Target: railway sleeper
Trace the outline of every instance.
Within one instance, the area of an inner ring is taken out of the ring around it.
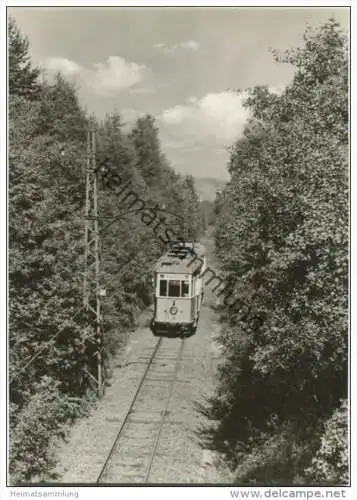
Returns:
[[[148,466],[147,462],[148,460],[145,460],[145,454],[144,456],[144,460],[143,457],[132,459],[132,457],[128,457],[128,460],[119,461],[115,461],[111,464],[110,468],[110,472],[115,472],[123,470],[130,470],[131,468],[136,469],[144,469]],[[149,455],[147,455],[147,459],[149,458]]]
[[[101,483],[116,484],[125,484],[140,483],[144,483],[145,481],[145,476],[143,475],[137,476],[139,475],[127,475],[125,476],[125,480],[121,478],[114,474],[111,474],[107,476],[102,480],[101,479]]]

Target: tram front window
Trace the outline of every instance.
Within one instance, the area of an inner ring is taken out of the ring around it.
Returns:
[[[170,279],[169,284],[168,296],[173,297],[180,297],[180,280],[171,280]]]
[[[188,297],[189,295],[189,282],[187,281],[183,281],[182,284],[182,297]]]
[[[160,296],[167,296],[167,280],[160,280]]]

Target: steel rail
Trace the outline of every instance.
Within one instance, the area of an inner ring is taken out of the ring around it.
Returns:
[[[163,339],[160,337],[150,358],[140,382],[136,392],[124,419],[109,453],[102,468],[98,477],[96,483],[99,484],[107,471],[107,469],[114,454],[123,431],[126,425],[138,397],[142,387],[145,381],[150,368]]]
[[[171,383],[169,393],[159,426],[159,428],[154,445],[153,451],[150,457],[149,465],[148,466],[145,477],[145,482],[148,482],[152,467],[158,448],[160,439],[166,416],[171,400],[179,368],[182,357],[185,340],[186,339],[182,339],[178,355],[176,359],[175,368],[173,378],[170,382]]]

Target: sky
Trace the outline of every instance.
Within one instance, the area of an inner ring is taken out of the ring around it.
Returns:
[[[291,81],[293,70],[291,66],[274,62],[270,49],[284,50],[301,45],[306,24],[316,26],[333,16],[347,32],[349,25],[349,8],[307,8],[237,7],[233,8],[205,7],[104,7],[91,8],[19,7],[7,9],[21,30],[29,39],[33,61],[40,66],[49,79],[57,70],[77,85],[80,101],[86,109],[100,118],[113,111],[119,111],[129,128],[138,116],[149,113],[155,116],[159,128],[163,151],[177,172],[203,178],[227,179],[228,149],[241,135],[249,113],[242,105],[245,95],[244,90],[255,85],[266,85],[277,92]],[[238,95],[237,89],[244,91]]]

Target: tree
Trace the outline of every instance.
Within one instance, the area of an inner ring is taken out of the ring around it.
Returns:
[[[38,116],[37,127],[35,131],[35,135],[47,135],[58,138],[58,140],[65,141],[72,139],[73,143],[77,141],[83,143],[87,140],[86,134],[87,130],[88,120],[79,103],[75,86],[65,80],[61,74],[57,74],[52,83],[44,83],[42,89],[41,93],[38,99],[40,103],[40,111]]]
[[[88,369],[96,368],[96,329],[83,309],[83,226],[88,119],[79,103],[76,89],[59,74],[52,83],[43,82],[34,100],[35,74],[27,57],[28,43],[11,23],[13,57],[9,59],[12,82],[9,105],[9,295],[10,457],[9,468],[13,484],[44,478],[51,463],[49,444],[52,439],[63,435],[63,427],[83,412],[87,401],[92,401],[94,392]],[[99,214],[113,219],[100,219],[101,241],[101,283],[108,293],[103,305],[104,325],[104,354],[107,367],[111,356],[126,340],[128,331],[134,326],[140,311],[152,302],[152,292],[149,274],[160,251],[161,242],[151,227],[147,227],[142,213],[126,203],[121,192],[113,190],[99,175]],[[148,207],[166,202],[172,210],[177,210],[176,201],[184,199],[182,179],[174,173],[161,151],[157,131],[151,118],[139,124],[140,133],[128,136],[123,130],[121,116],[115,113],[101,124],[97,124],[96,165],[107,163],[110,167],[109,181],[119,177]]]
[[[160,150],[160,143],[158,133],[158,128],[156,127],[155,120],[151,115],[147,115],[138,119],[135,126],[130,134],[130,138],[135,149],[136,157],[137,158],[136,163],[137,167],[148,186],[152,187],[158,182],[160,178],[163,156]]]
[[[37,81],[39,74],[39,69],[33,67],[32,64],[29,53],[29,43],[27,38],[23,36],[17,27],[15,21],[10,17],[8,21],[9,73],[8,72],[9,92],[10,95],[15,95],[24,96],[28,98],[33,98],[37,96],[39,91],[39,86]]]
[[[253,89],[247,102],[252,118],[245,129],[243,138],[237,141],[232,149],[229,168],[232,178],[218,202],[217,247],[230,293],[225,303],[225,316],[229,324],[221,337],[226,352],[226,362],[220,372],[220,395],[213,404],[215,414],[222,420],[215,438],[222,443],[227,439],[230,443],[227,453],[238,467],[237,478],[241,481],[267,481],[286,482],[299,481],[317,448],[324,421],[347,395],[348,327],[348,63],[345,39],[333,20],[316,31],[308,30],[305,35],[305,46],[277,59],[295,65],[295,77],[280,97],[261,87]],[[259,472],[255,465],[254,456],[259,458]],[[271,453],[277,446],[281,453]]]
[[[118,335],[118,330],[123,332],[134,326],[140,310],[151,302],[151,291],[146,279],[146,275],[158,251],[159,245],[151,231],[141,221],[140,212],[136,213],[143,205],[136,200],[146,198],[148,187],[137,166],[135,149],[130,139],[123,130],[123,124],[119,114],[115,113],[107,116],[103,123],[97,125],[97,165],[105,165],[108,170],[104,177],[99,176],[99,201],[100,213],[107,217],[100,222],[102,257],[102,282],[107,291],[107,297],[104,302],[105,334],[106,354],[111,355],[126,337]]]
[[[195,190],[194,180],[192,176],[186,176],[183,181],[184,203],[184,212],[183,212],[185,220],[185,237],[189,240],[195,240],[199,237],[201,219],[200,214],[200,203],[199,198]]]
[[[313,460],[311,465],[306,471],[310,480],[317,484],[349,484],[349,478],[348,427],[348,404],[347,400],[343,400],[340,407],[337,407],[331,417],[326,421],[321,439],[321,444]]]
[[[201,220],[201,224],[203,231],[205,231],[211,226],[213,227],[215,224],[215,208],[214,203],[211,202],[206,200],[202,200],[200,203]]]
[[[13,481],[26,481],[43,470],[48,461],[48,443],[54,432],[59,432],[64,423],[78,413],[83,398],[91,385],[83,370],[91,359],[94,340],[85,324],[82,310],[82,285],[84,178],[86,146],[84,139],[87,123],[74,92],[60,82],[53,85],[46,84],[41,88],[35,100],[29,95],[10,94],[9,106],[9,300],[10,414],[11,437],[10,470]],[[44,104],[53,111],[44,114]],[[80,122],[83,128],[82,135],[77,134]],[[58,121],[59,109],[63,113]]]

